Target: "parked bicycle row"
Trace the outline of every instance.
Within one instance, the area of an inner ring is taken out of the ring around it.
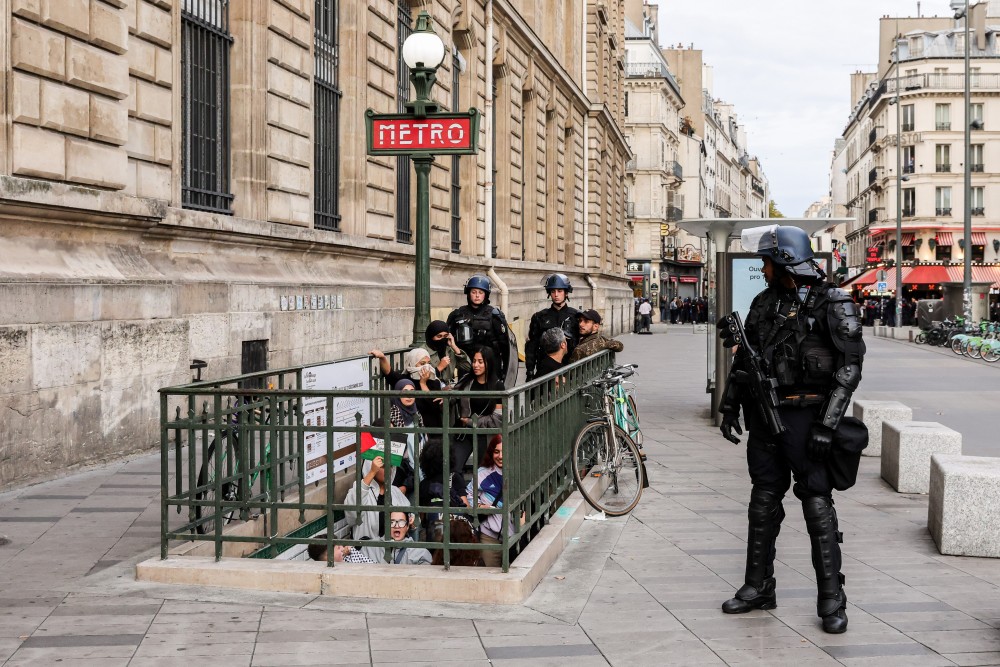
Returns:
[[[993,363],[1000,360],[1000,323],[983,319],[977,325],[967,324],[964,318],[958,317],[932,323],[929,328],[920,332],[914,339],[914,343],[948,347],[956,354]]]

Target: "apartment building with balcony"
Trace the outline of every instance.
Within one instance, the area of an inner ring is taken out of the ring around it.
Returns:
[[[664,282],[661,263],[668,254],[672,256],[674,244],[667,245],[667,239],[673,239],[677,222],[685,217],[684,196],[680,191],[685,179],[682,144],[688,141],[680,132],[680,111],[686,105],[678,85],[657,42],[658,6],[630,0],[626,4],[625,52],[625,133],[634,157],[627,165],[628,181],[628,241],[625,248],[635,295],[657,299],[663,294],[671,292],[669,279]]]
[[[845,129],[835,148],[830,178],[834,212],[854,218],[841,233],[846,246],[847,284],[861,293],[873,291],[875,270],[903,262],[903,296],[941,296],[943,282],[962,281],[965,252],[972,253],[973,279],[994,281],[993,294],[1000,285],[1000,154],[1000,51],[990,19],[1000,18],[992,2],[973,9],[970,46],[971,109],[966,116],[964,102],[964,24],[950,17],[881,18],[878,49],[880,66],[878,72],[856,72],[850,81],[854,106]],[[971,210],[973,231],[970,239],[964,238],[964,127],[972,122],[970,169],[972,173]],[[897,210],[902,219],[902,243],[896,248]],[[895,271],[888,271],[889,291],[895,291]],[[977,20],[978,11],[990,15]]]

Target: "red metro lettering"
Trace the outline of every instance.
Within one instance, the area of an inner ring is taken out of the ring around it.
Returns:
[[[374,124],[374,136],[373,147],[377,150],[423,149],[428,150],[447,148],[464,148],[470,146],[470,118],[441,120],[410,120],[406,119],[376,120]]]

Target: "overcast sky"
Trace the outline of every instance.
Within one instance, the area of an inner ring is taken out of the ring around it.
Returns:
[[[704,62],[714,68],[714,96],[734,104],[739,118],[747,129],[749,153],[760,158],[776,204],[785,216],[800,217],[811,203],[828,194],[830,164],[834,140],[841,135],[855,101],[850,100],[850,74],[856,70],[875,71],[877,63],[879,18],[883,16],[917,16],[917,0],[658,0],[660,8],[659,40],[662,46],[691,45],[703,51]],[[922,0],[921,15],[951,15],[948,0]]]

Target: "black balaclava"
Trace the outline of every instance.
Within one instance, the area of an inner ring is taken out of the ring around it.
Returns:
[[[427,344],[431,350],[437,353],[439,357],[443,357],[447,350],[449,344],[447,338],[439,341],[434,341],[434,336],[449,330],[446,322],[438,320],[434,320],[427,327],[425,333],[425,339]]]

